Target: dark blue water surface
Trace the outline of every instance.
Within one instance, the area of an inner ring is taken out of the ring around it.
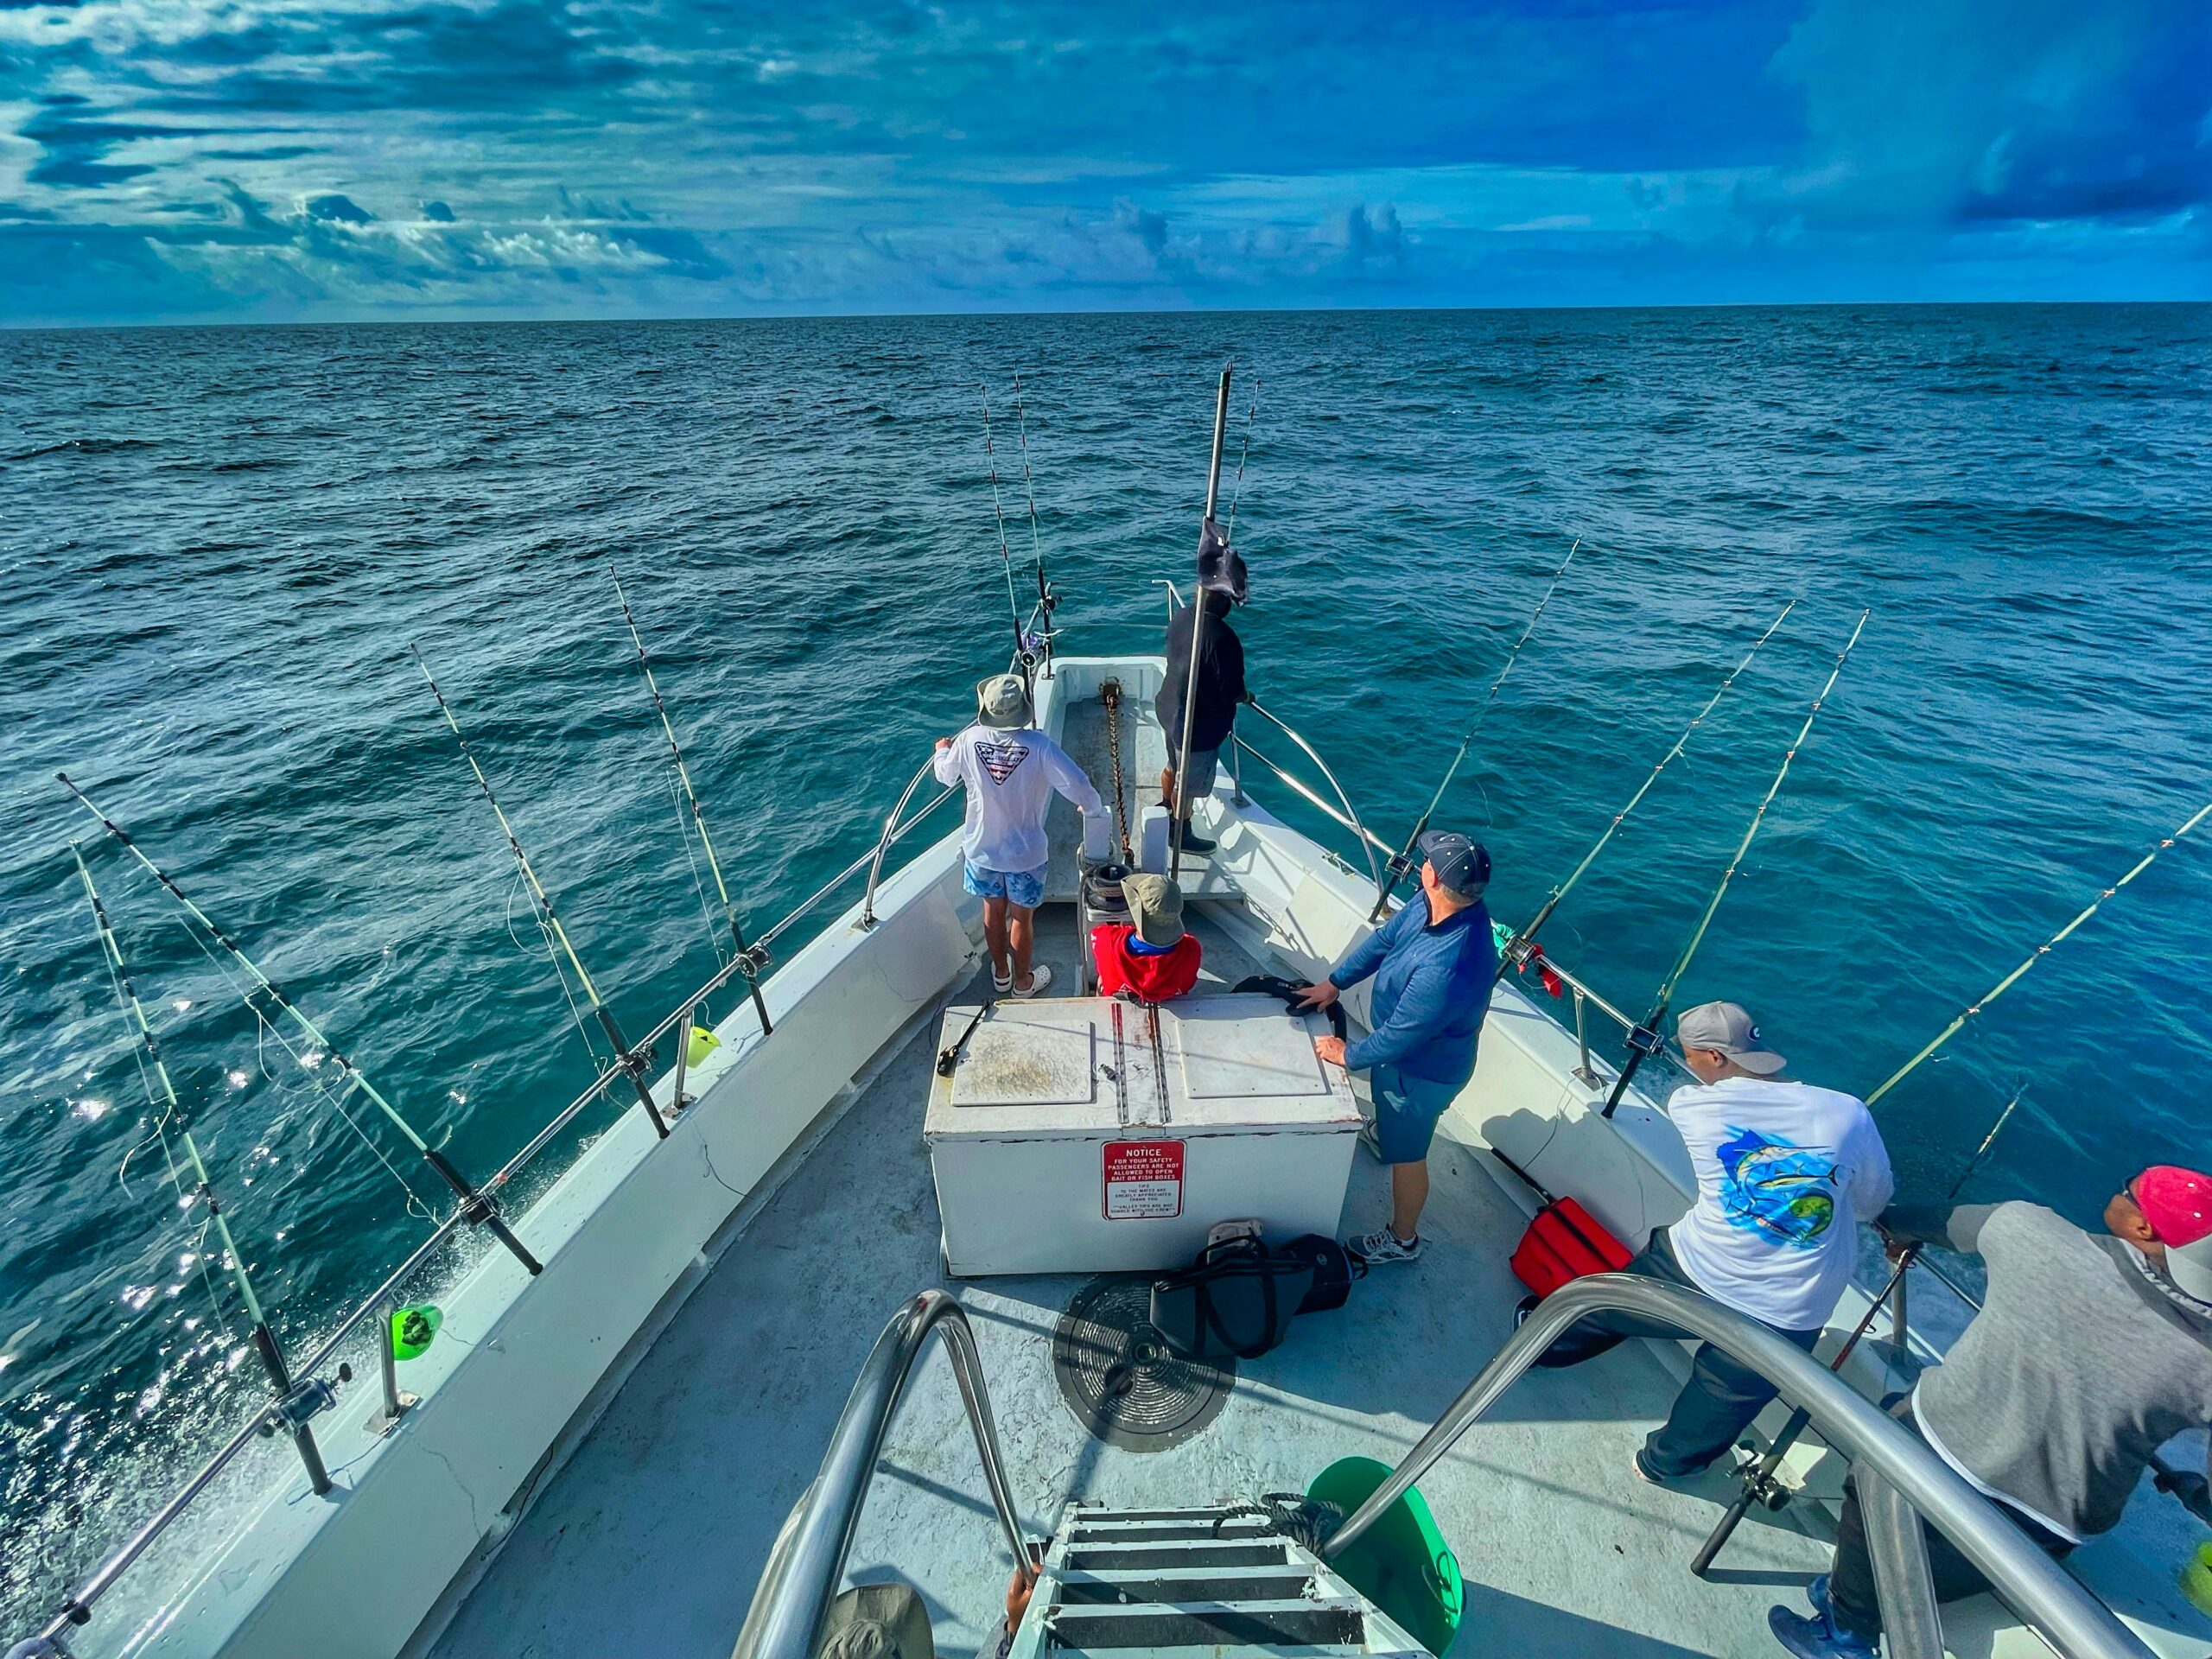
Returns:
[[[714,967],[660,745],[604,568],[626,575],[728,868],[756,926],[775,918],[870,843],[890,800],[1006,647],[1005,592],[976,392],[989,385],[1015,556],[1028,567],[1011,381],[1022,373],[1040,535],[1072,652],[1147,648],[1195,540],[1215,371],[1238,362],[1232,460],[1253,376],[1260,405],[1236,527],[1255,577],[1243,628],[1259,695],[1312,735],[1376,825],[1402,835],[1569,543],[1583,544],[1445,810],[1492,847],[1497,913],[1525,919],[1787,597],[1800,607],[1558,916],[1551,948],[1615,1002],[1641,1009],[1675,954],[1859,608],[1875,613],[1681,991],[1747,1001],[1802,1077],[1864,1092],[2212,794],[2212,307],[1102,317],[578,326],[416,326],[0,334],[0,1640],[13,1637],[260,1393],[227,1284],[202,1281],[202,1212],[180,1214],[67,849],[89,826],[52,780],[68,767],[466,1170],[495,1166],[591,1074],[504,847],[405,649],[423,645],[617,1013],[641,1027]],[[2085,1221],[2145,1161],[2207,1161],[2202,1097],[2212,1053],[2212,829],[2164,857],[1880,1109],[1909,1192],[1939,1194],[2018,1079],[2031,1094],[1974,1190],[2034,1195]],[[308,1342],[426,1230],[383,1156],[435,1207],[432,1184],[354,1099],[374,1153],[316,1095],[113,845],[86,845],[245,1250],[288,1342]],[[613,1115],[588,1113],[544,1173]]]

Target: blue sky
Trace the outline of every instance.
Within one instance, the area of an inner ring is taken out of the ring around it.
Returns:
[[[2212,4],[2204,0],[1797,0],[1794,3],[936,7],[867,0],[819,10],[738,0],[532,4],[518,0],[0,0],[0,321],[28,322],[1397,305],[1649,304],[1863,300],[2212,298]]]

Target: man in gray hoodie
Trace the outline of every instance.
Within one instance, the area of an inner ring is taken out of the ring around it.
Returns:
[[[1983,1257],[1988,1273],[1985,1304],[1939,1365],[1925,1373],[1896,1414],[1948,1464],[2054,1556],[2115,1525],[2158,1449],[2178,1433],[2212,1421],[2212,1175],[2157,1166],[2132,1179],[2107,1205],[2106,1236],[2094,1236],[2042,1206],[2019,1201],[1950,1210],[1892,1207],[1881,1220],[1894,1255],[1913,1243],[1937,1243]],[[1774,1607],[1769,1626],[1785,1648],[1802,1659],[1870,1659],[1882,1625],[1857,1495],[1847,1492],[1833,1570],[1808,1586],[1815,1618]],[[1940,1534],[1924,1529],[1936,1599],[1953,1600],[1990,1588],[1983,1576]],[[2212,1485],[2191,1471],[2161,1480],[2196,1516],[2212,1523]]]

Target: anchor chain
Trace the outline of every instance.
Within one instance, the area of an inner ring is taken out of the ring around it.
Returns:
[[[1118,717],[1122,690],[1118,680],[1108,679],[1101,685],[1101,700],[1105,711],[1107,734],[1111,759],[1113,811],[1124,866],[1134,868],[1135,861],[1128,833]]]

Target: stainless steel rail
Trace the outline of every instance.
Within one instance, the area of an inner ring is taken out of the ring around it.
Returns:
[[[907,1300],[889,1320],[861,1370],[836,1427],[816,1480],[801,1499],[770,1555],[731,1659],[812,1659],[822,1620],[836,1591],[888,1427],[931,1333],[941,1331],[978,1452],[994,1509],[1014,1562],[1027,1575],[1034,1573],[1007,1482],[973,1331],[958,1301],[941,1289],[929,1289]]]
[[[1380,870],[1375,861],[1373,849],[1379,848],[1387,855],[1392,850],[1366,830],[1343,785],[1309,741],[1294,728],[1254,699],[1248,698],[1246,705],[1290,739],[1315,765],[1335,793],[1346,817],[1337,820],[1351,828],[1360,839],[1370,873],[1379,890],[1381,884]],[[1279,768],[1270,767],[1287,778]]]
[[[2068,1659],[2150,1659],[2151,1651],[2113,1613],[1928,1448],[1818,1362],[1755,1321],[1681,1287],[1636,1275],[1607,1273],[1575,1281],[1546,1297],[1384,1482],[1324,1547],[1324,1558],[1338,1556],[1421,1479],[1566,1330],[1585,1315],[1618,1310],[1662,1319],[1709,1343],[1777,1385],[1783,1398],[1808,1411],[1827,1442],[1854,1463],[1871,1468],[1989,1579],[2008,1606]]]
[[[238,1455],[259,1440],[263,1410],[257,1408],[251,1417],[181,1484],[175,1494],[82,1581],[39,1635],[53,1641],[86,1620],[92,1607]],[[385,1314],[397,1288],[423,1268],[467,1224],[457,1212],[444,1218],[369,1296],[346,1313],[308,1357],[296,1368],[302,1376],[313,1376],[363,1325]],[[480,1186],[486,1197],[499,1191],[536,1160],[569,1123],[627,1075],[618,1066],[608,1066]],[[855,861],[756,940],[754,949],[761,951],[813,911],[865,867],[880,863],[885,847],[900,839],[956,791],[948,788],[904,823],[892,825],[874,851]],[[741,960],[725,965],[639,1039],[639,1050],[652,1049],[701,1003],[745,969]]]
[[[885,820],[881,835],[870,862],[860,924],[863,930],[872,929],[875,924],[874,905],[884,857],[899,828],[900,817],[914,793],[934,770],[934,753],[914,774]]]

